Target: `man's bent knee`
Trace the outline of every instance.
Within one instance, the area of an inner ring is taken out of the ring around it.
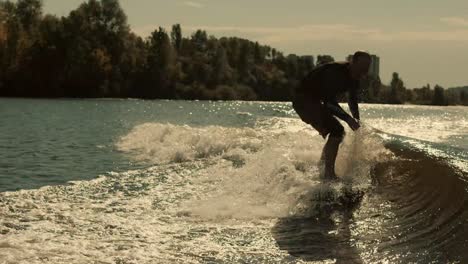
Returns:
[[[330,133],[329,137],[331,137],[335,138],[341,142],[339,143],[341,143],[345,136],[345,131],[343,127],[343,126],[338,127],[340,128],[333,129]]]

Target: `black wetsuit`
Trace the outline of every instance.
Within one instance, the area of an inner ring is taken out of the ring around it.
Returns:
[[[337,99],[337,95],[348,92],[348,104],[353,117],[359,120],[358,97],[359,81],[352,79],[349,72],[349,63],[345,62],[339,63],[334,62],[322,65],[311,71],[301,82],[296,91],[295,98],[293,101],[293,107],[304,122],[311,124],[324,137],[328,134],[339,137],[344,136],[344,129],[333,116],[335,116],[345,121],[352,117],[339,106]]]

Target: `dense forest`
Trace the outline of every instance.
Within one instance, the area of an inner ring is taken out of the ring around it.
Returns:
[[[0,96],[29,97],[74,97],[78,98],[99,97],[166,99],[249,100],[290,101],[298,81],[308,72],[318,65],[333,61],[334,57],[327,55],[309,56],[286,55],[272,47],[237,37],[216,38],[200,28],[187,38],[182,33],[182,27],[176,23],[168,31],[160,26],[144,39],[131,32],[126,16],[118,0],[90,0],[82,4],[65,18],[43,13],[42,0],[19,0],[14,2],[0,0]],[[432,89],[428,86],[417,89],[407,89],[398,74],[394,73],[390,85],[381,84],[379,78],[370,76],[362,82],[364,102],[387,103],[412,103],[446,105],[451,104],[468,104],[468,87],[445,89],[437,85]]]

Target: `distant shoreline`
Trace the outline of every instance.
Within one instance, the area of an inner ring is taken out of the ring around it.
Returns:
[[[71,101],[92,100],[110,100],[108,101],[117,100],[123,100],[121,101],[130,100],[153,101],[171,101],[204,102],[229,102],[233,101],[244,102],[251,102],[266,103],[270,102],[275,103],[287,103],[291,101],[285,100],[281,101],[263,100],[238,100],[234,99],[230,100],[226,100],[192,99],[167,99],[157,98],[153,99],[128,97],[127,98],[119,97],[16,97],[12,96],[10,97],[0,96],[0,99],[20,99],[43,100],[67,100]],[[408,103],[400,104],[383,103],[367,102],[362,102],[358,105],[383,105],[406,106],[430,106],[441,107],[439,106],[448,107],[467,107],[467,105],[443,105],[421,104]],[[346,104],[346,102],[341,102],[339,103]]]

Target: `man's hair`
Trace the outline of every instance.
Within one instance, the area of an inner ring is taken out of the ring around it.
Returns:
[[[352,58],[352,62],[356,62],[359,58],[364,57],[368,57],[366,58],[371,59],[371,55],[368,53],[364,51],[356,51],[353,56]]]

